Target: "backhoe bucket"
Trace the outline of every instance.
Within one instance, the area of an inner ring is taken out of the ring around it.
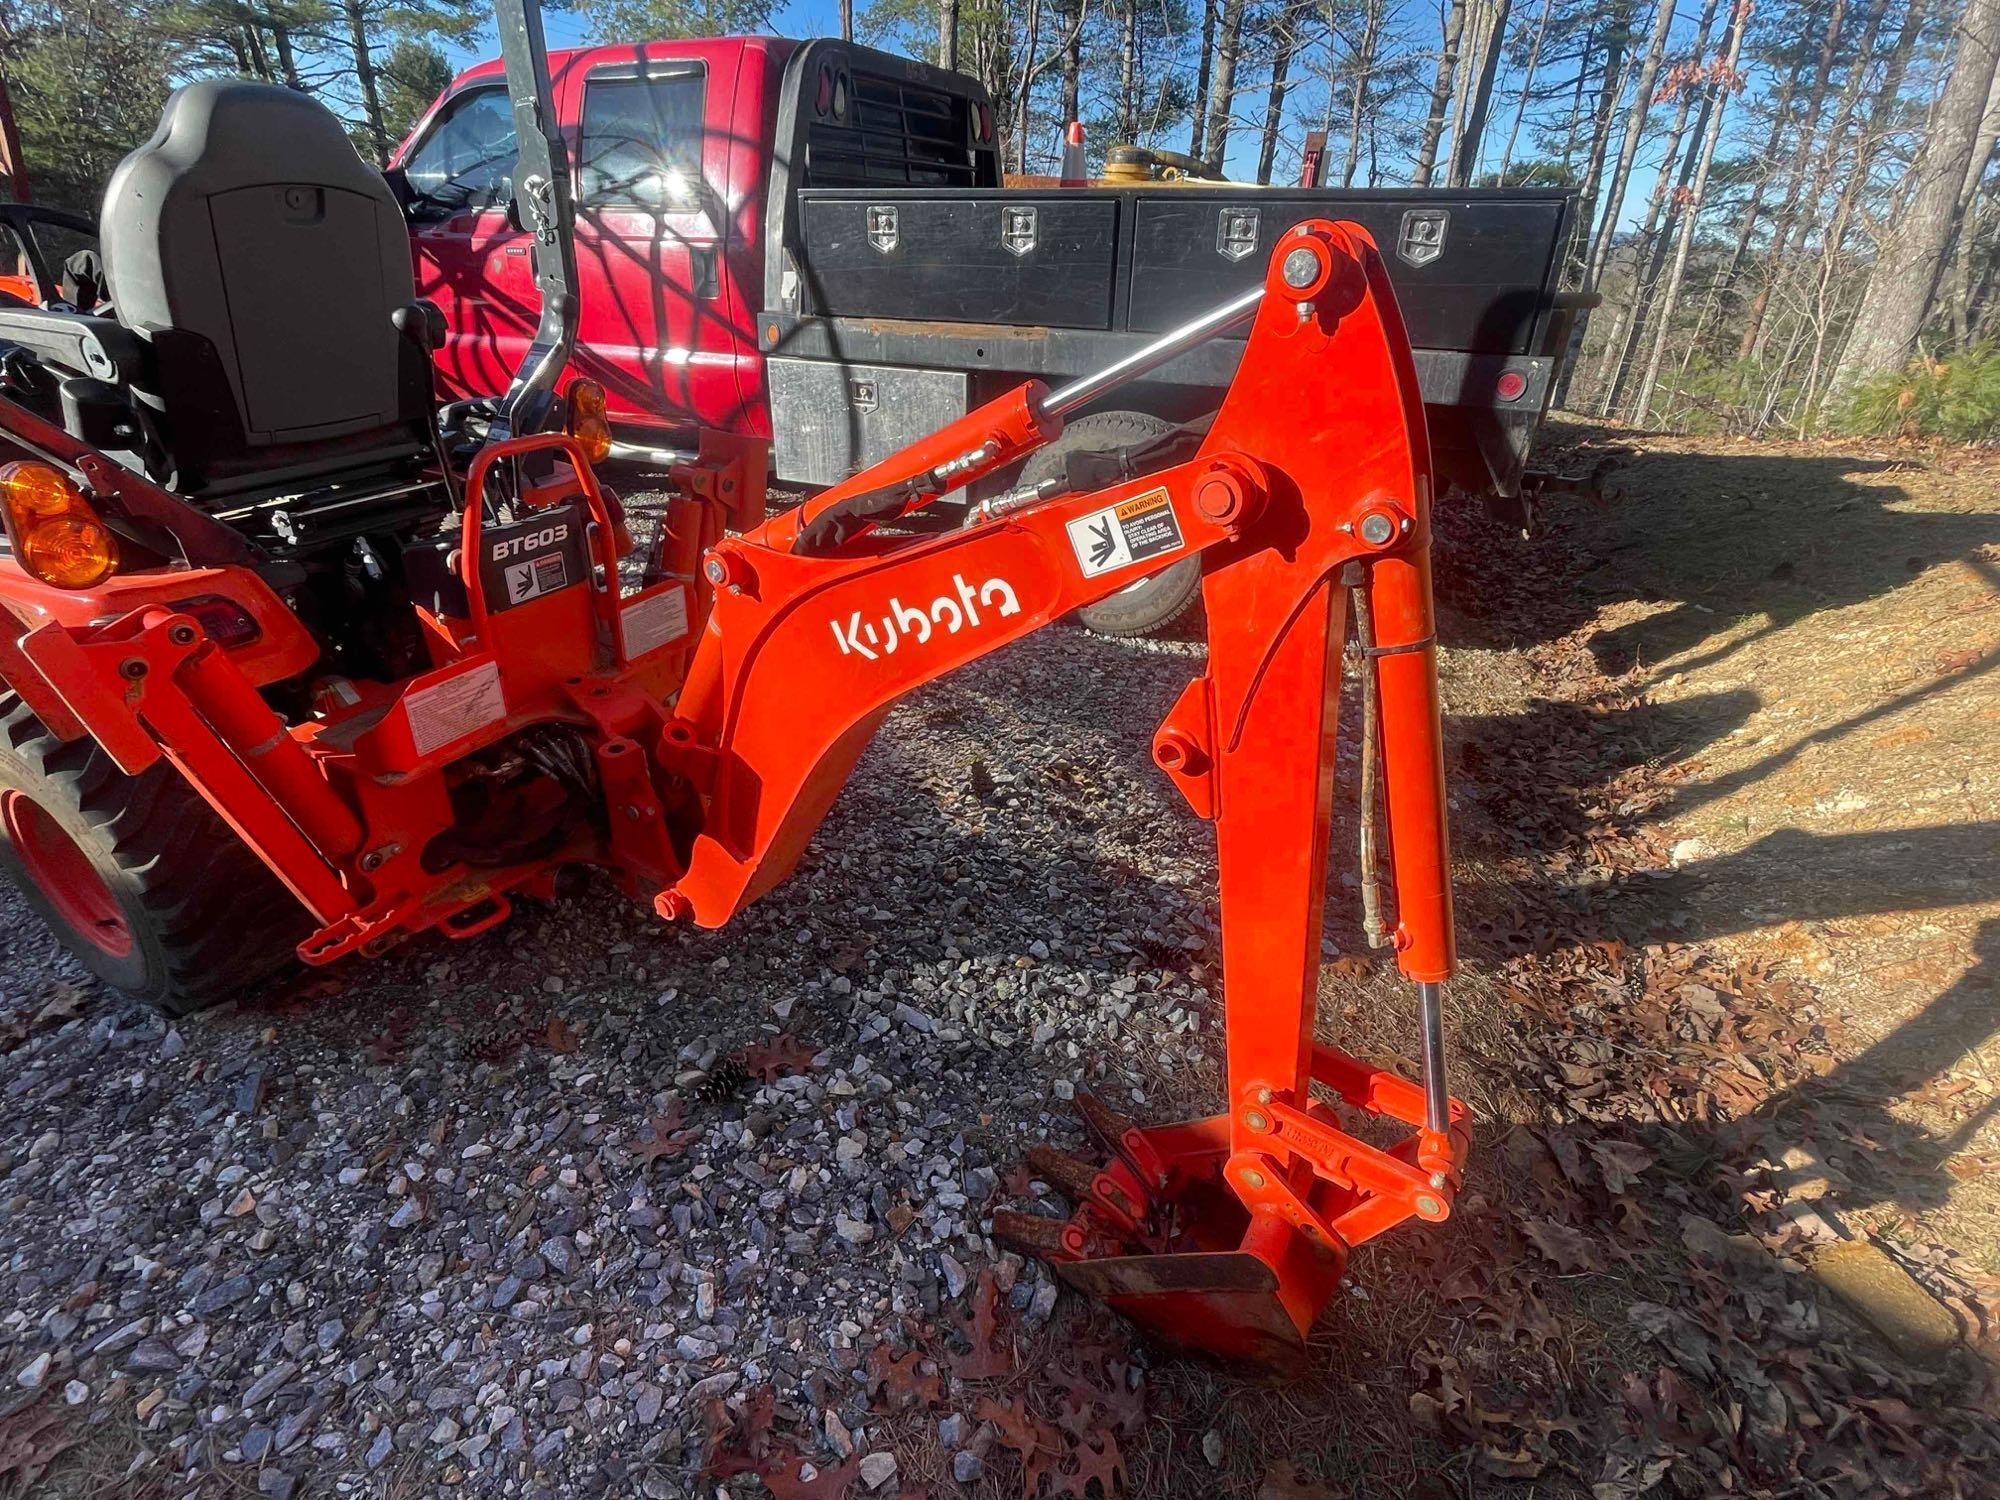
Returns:
[[[1397,1146],[1383,1152],[1340,1131],[1331,1111],[1315,1101],[1298,1121],[1272,1124],[1332,1150],[1328,1163],[1345,1184],[1299,1165],[1281,1185],[1276,1160],[1261,1152],[1230,1154],[1228,1117],[1219,1116],[1153,1129],[1131,1126],[1085,1092],[1077,1097],[1086,1128],[1114,1158],[1102,1169],[1042,1146],[1029,1153],[1030,1169],[1068,1196],[1074,1208],[1067,1220],[1002,1209],[994,1215],[994,1237],[1012,1249],[1048,1261],[1068,1285],[1107,1304],[1163,1343],[1228,1362],[1284,1370],[1300,1363],[1314,1322],[1343,1281],[1350,1247],[1409,1218],[1445,1218],[1470,1144],[1463,1105],[1452,1101],[1451,1129],[1441,1138],[1424,1129],[1424,1092],[1409,1081],[1321,1046],[1315,1049],[1315,1074],[1355,1107],[1420,1127]],[[1246,1210],[1235,1183],[1255,1194],[1276,1190],[1277,1202]],[[1361,1085],[1351,1097],[1341,1085]]]

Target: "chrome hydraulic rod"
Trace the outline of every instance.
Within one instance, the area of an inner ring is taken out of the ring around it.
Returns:
[[[1260,285],[1166,333],[1141,348],[1096,371],[1049,392],[1038,405],[1041,413],[1062,417],[1111,390],[1153,370],[1182,353],[1252,316],[1266,294]]]
[[[1426,1100],[1427,1128],[1434,1132],[1443,1133],[1449,1129],[1449,1097],[1445,1073],[1445,1047],[1441,984],[1421,981],[1418,985],[1419,994],[1423,1058],[1423,1078]]]

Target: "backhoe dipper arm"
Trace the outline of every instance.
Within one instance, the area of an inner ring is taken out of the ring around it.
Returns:
[[[1191,461],[1094,493],[1029,497],[1003,516],[940,537],[892,538],[869,532],[971,476],[1013,461],[1061,429],[1050,395],[1032,383],[794,513],[711,550],[703,566],[715,600],[661,755],[705,791],[706,815],[683,877],[659,898],[662,911],[714,927],[786,875],[885,714],[907,692],[1193,551],[1202,552],[1210,660],[1158,729],[1153,757],[1217,831],[1227,1016],[1228,1108],[1222,1115],[1162,1128],[1103,1127],[1118,1159],[1100,1173],[1078,1162],[1081,1203],[1069,1223],[1000,1215],[995,1232],[1055,1260],[1068,1277],[1169,1338],[1265,1361],[1296,1353],[1355,1244],[1408,1217],[1445,1218],[1466,1148],[1463,1108],[1444,1096],[1440,1048],[1425,1087],[1315,1042],[1314,1030],[1345,608],[1344,565],[1362,563],[1377,633],[1367,666],[1378,675],[1402,972],[1423,986],[1428,1034],[1453,957],[1428,562],[1430,467],[1420,396],[1400,317],[1374,243],[1356,225],[1306,223],[1278,244],[1259,295],[1240,300],[1228,322],[1255,313],[1242,365],[1203,446]],[[1356,1109],[1418,1127],[1387,1151],[1348,1136],[1315,1081]]]

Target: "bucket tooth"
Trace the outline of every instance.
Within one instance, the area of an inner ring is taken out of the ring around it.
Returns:
[[[1098,1172],[1097,1168],[1084,1161],[1045,1144],[1038,1144],[1029,1148],[1025,1158],[1034,1174],[1058,1189],[1074,1203],[1088,1202],[1092,1196],[1092,1186]]]
[[[1109,1107],[1090,1090],[1078,1089],[1075,1100],[1079,1115],[1088,1133],[1105,1154],[1119,1158],[1147,1190],[1158,1192],[1166,1188],[1166,1176],[1156,1154],[1143,1145],[1143,1135],[1132,1121]]]
[[[1043,1143],[1030,1148],[1026,1160],[1037,1175],[1055,1186],[1077,1206],[1088,1205],[1125,1233],[1139,1233],[1148,1214],[1148,1202],[1134,1179],[1120,1168],[1101,1169]]]
[[[1068,1221],[1015,1210],[999,1209],[992,1214],[992,1236],[996,1242],[1023,1255],[1044,1259],[1055,1259],[1063,1254],[1062,1238]]]

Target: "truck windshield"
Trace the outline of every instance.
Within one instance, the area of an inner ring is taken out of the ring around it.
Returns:
[[[408,157],[403,167],[415,196],[409,208],[412,217],[436,219],[503,206],[511,194],[517,154],[515,131],[505,89],[492,87],[465,92],[448,102],[422,143]]]

